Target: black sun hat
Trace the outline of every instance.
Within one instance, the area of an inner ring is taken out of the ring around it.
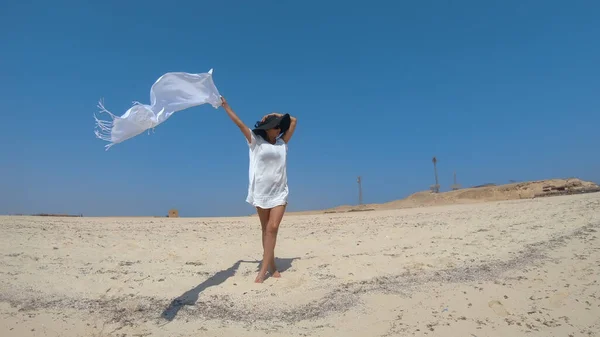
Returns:
[[[286,132],[289,128],[291,123],[291,119],[289,114],[285,114],[281,116],[274,115],[270,115],[262,122],[260,121],[255,124],[255,129],[254,127],[253,131],[256,135],[261,130],[265,131],[274,128],[278,127],[280,129],[280,133]]]

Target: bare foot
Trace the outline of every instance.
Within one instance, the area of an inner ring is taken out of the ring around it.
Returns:
[[[266,275],[266,272],[263,273],[259,272],[255,280],[255,283],[263,283],[264,280]]]
[[[276,278],[280,278],[281,276],[281,275],[279,271],[275,271],[272,275],[272,277]]]

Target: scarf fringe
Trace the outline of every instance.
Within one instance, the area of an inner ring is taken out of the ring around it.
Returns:
[[[115,115],[105,108],[103,98],[98,102],[97,106],[99,110],[99,113],[105,113],[109,115],[110,120],[102,120],[97,117],[95,112],[94,117],[96,124],[96,129],[94,132],[97,138],[110,143],[104,146],[107,151],[111,147],[116,144],[112,140],[111,134],[115,119],[119,119],[121,118]],[[155,132],[155,128],[153,127],[147,130],[148,135]],[[133,106],[141,105],[143,104],[137,101],[132,101]]]
[[[100,139],[111,143],[104,146],[106,150],[116,144],[112,142],[111,133],[114,122],[115,119],[120,118],[106,109],[104,106],[103,98],[98,102],[97,106],[99,110],[99,113],[105,113],[109,114],[110,120],[99,120],[94,112],[94,118],[96,122],[96,128],[95,133],[96,137]]]

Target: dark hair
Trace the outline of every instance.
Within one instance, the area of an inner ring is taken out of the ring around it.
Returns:
[[[266,141],[268,141],[267,134],[266,136],[266,131],[261,129],[257,130],[253,130],[254,134],[261,137]]]
[[[255,129],[254,131],[253,129],[254,134],[261,137],[266,141],[270,141],[269,140],[267,136],[266,130],[259,129]],[[278,138],[283,137],[287,131],[283,131],[285,132],[281,132],[277,137]]]

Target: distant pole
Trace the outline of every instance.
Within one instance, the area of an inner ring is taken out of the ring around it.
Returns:
[[[454,172],[454,183],[451,187],[452,190],[457,190],[461,188],[461,186],[457,183],[456,172],[455,170]]]
[[[432,162],[433,162],[435,178],[435,184],[432,188],[432,191],[435,193],[439,193],[439,189],[440,187],[438,178],[437,167],[437,161],[436,157],[433,157]]]
[[[362,193],[362,189],[361,178],[359,175],[357,179],[358,187],[358,191],[359,205],[361,205],[363,204]]]

